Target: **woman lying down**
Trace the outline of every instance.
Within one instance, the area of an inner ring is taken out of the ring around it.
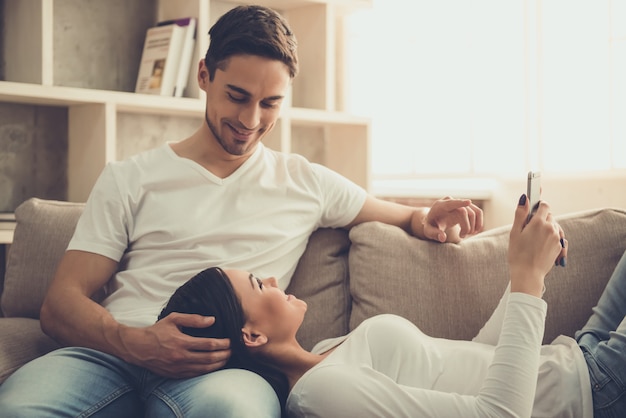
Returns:
[[[216,317],[215,325],[202,329],[184,329],[188,334],[216,338],[230,338],[232,355],[226,367],[243,368],[257,372],[271,383],[286,414],[295,417],[519,417],[625,417],[626,332],[626,255],[619,263],[587,324],[576,335],[576,340],[561,335],[551,345],[541,346],[547,305],[542,298],[545,274],[567,254],[567,242],[560,227],[554,221],[547,204],[543,203],[527,225],[528,204],[522,195],[510,234],[508,256],[510,283],[493,315],[473,341],[449,340],[429,337],[408,321],[396,315],[379,315],[366,320],[347,336],[323,341],[309,353],[296,342],[296,333],[305,315],[306,303],[281,291],[273,278],[260,279],[247,272],[214,267],[204,270],[178,289],[161,314],[160,319],[175,311]]]

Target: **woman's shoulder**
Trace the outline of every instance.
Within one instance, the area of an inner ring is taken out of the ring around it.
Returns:
[[[291,416],[341,416],[342,409],[348,407],[348,411],[360,402],[353,402],[353,398],[361,396],[361,386],[367,385],[368,375],[374,372],[370,367],[356,364],[329,362],[322,363],[305,373],[293,388],[288,397],[286,405]]]
[[[415,325],[403,317],[393,314],[378,314],[366,319],[354,328],[349,334],[338,337],[331,338],[323,340],[316,344],[311,351],[316,354],[321,354],[343,343],[347,339],[352,338],[356,338],[359,334],[373,330],[380,329],[385,329],[390,326],[395,327],[395,326],[415,328]]]

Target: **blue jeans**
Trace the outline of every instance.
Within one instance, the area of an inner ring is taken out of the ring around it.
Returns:
[[[594,403],[594,418],[626,417],[626,252],[617,265],[599,301],[586,325],[576,333],[576,339],[584,354],[589,369]]]
[[[129,364],[116,357],[94,350],[83,348],[63,348],[32,361],[21,368],[0,386],[0,414],[4,418],[31,417],[100,417],[130,418],[147,417],[151,418],[174,417],[266,417],[279,418],[281,414],[278,399],[270,385],[261,377],[251,372],[232,369],[218,371],[194,378],[180,380],[163,378],[140,367]]]

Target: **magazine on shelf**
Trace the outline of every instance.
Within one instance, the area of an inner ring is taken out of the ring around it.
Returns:
[[[196,38],[196,25],[197,23],[195,18],[189,18],[189,22],[186,29],[183,46],[181,53],[180,61],[175,84],[174,93],[174,97],[182,97],[187,85],[190,74],[191,67]]]
[[[168,96],[182,96],[182,91],[187,84],[190,62],[185,64],[183,60],[191,60],[195,40],[196,18],[184,18],[160,22],[155,26],[148,29],[146,35],[136,85],[135,92]],[[180,71],[187,73],[179,76]]]

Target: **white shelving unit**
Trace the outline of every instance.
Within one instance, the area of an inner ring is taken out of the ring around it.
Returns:
[[[68,75],[67,58],[68,45],[99,30],[99,11],[88,11],[89,7],[105,7],[109,2],[76,0],[4,0],[4,28],[5,81],[0,81],[0,102],[68,107],[68,201],[84,201],[105,164],[120,157],[117,152],[118,144],[133,140],[117,128],[122,115],[151,115],[155,117],[196,118],[201,122],[204,112],[204,98],[195,81],[196,64],[184,99],[137,94],[118,86],[100,88],[97,84],[106,80],[91,81],[86,70],[78,69],[71,82],[60,78]],[[341,92],[337,90],[343,76],[342,49],[342,17],[355,8],[370,6],[371,0],[260,0],[255,3],[269,6],[281,12],[291,24],[299,43],[300,72],[294,81],[290,101],[284,105],[279,122],[265,144],[272,148],[284,151],[301,153],[312,161],[324,164],[369,190],[370,120],[342,113]],[[128,0],[126,7],[140,8],[141,1],[156,5],[155,21],[135,30],[142,34],[157,21],[194,15],[198,20],[198,32],[195,54],[195,62],[204,56],[209,43],[208,30],[218,17],[241,2],[208,0]],[[141,53],[123,54],[126,45],[113,45],[115,62],[128,60],[127,70],[122,73],[131,79],[133,88]],[[102,36],[124,28],[100,28]],[[70,51],[69,56],[82,66],[78,45],[76,56]],[[78,23],[59,26],[59,19]],[[95,49],[102,43],[95,40],[91,44]],[[72,21],[67,17],[70,12],[77,15]],[[81,27],[82,20],[89,21]]]

